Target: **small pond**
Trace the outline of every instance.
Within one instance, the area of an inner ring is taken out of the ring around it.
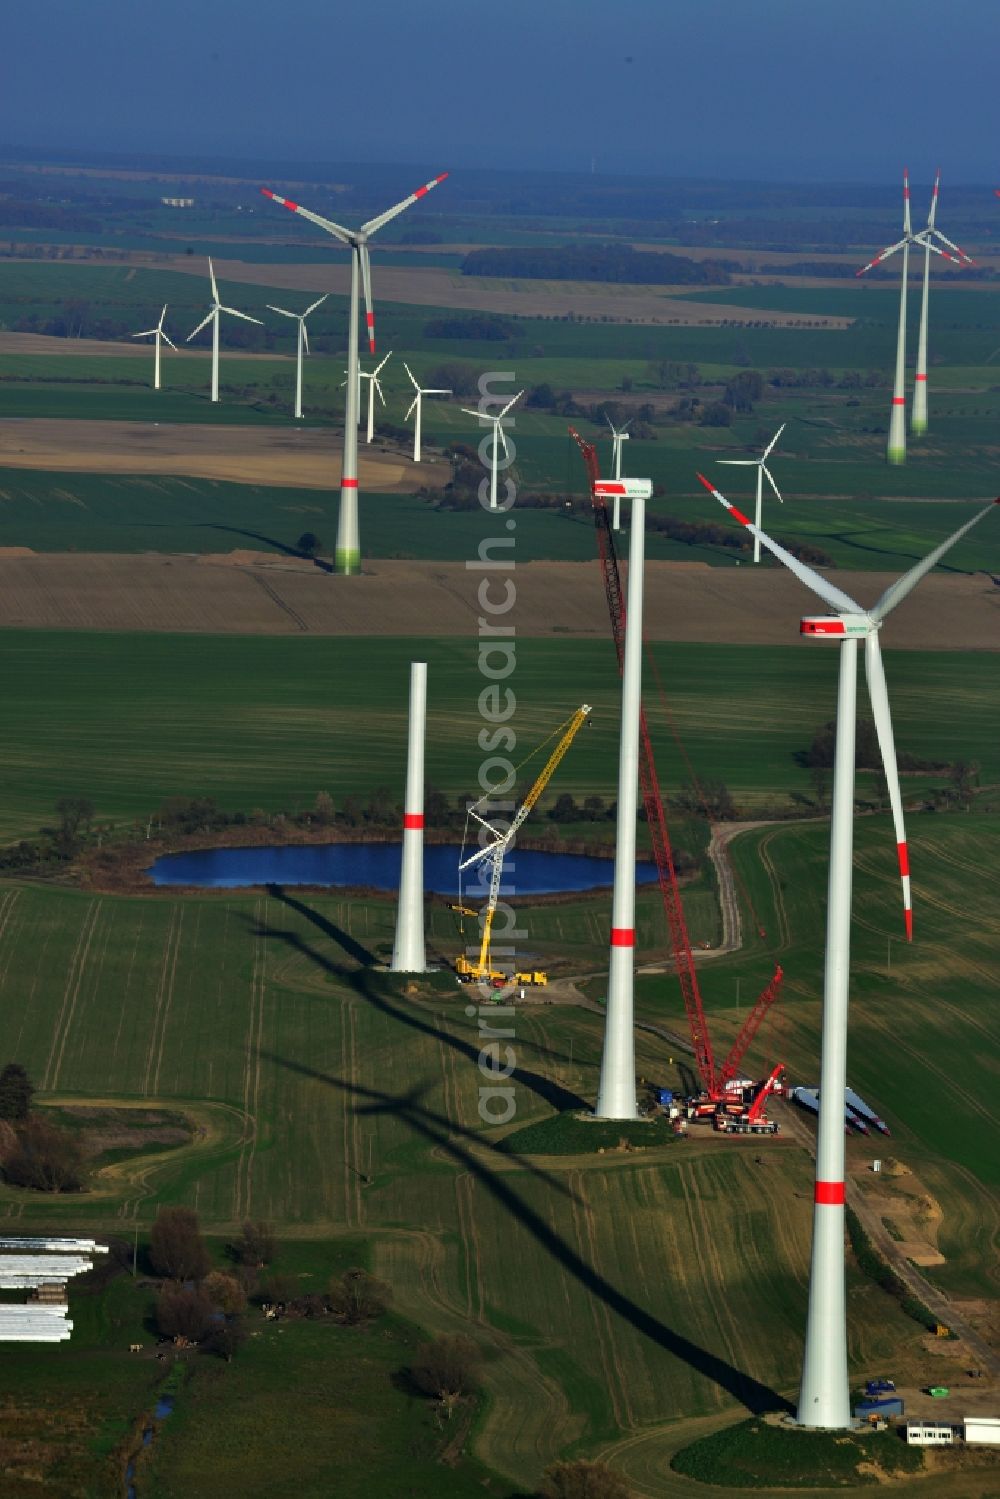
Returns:
[[[391,892],[398,890],[401,853],[399,844],[336,843],[332,844],[208,849],[162,856],[148,869],[155,885],[227,888],[270,885],[356,886]],[[503,888],[504,895],[532,895],[580,891],[612,885],[613,859],[515,849],[506,866]],[[424,850],[424,889],[454,897],[458,883],[457,868],[461,851],[458,845],[429,845]],[[639,863],[635,869],[639,883],[655,883],[657,876],[655,864]],[[477,871],[470,871],[474,881],[463,888],[472,902],[486,897]]]

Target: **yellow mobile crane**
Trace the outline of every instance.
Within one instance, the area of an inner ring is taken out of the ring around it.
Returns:
[[[470,808],[473,816],[495,837],[493,841],[462,862],[459,867],[460,872],[479,864],[489,863],[491,867],[490,887],[478,960],[472,962],[464,953],[455,960],[455,972],[462,983],[487,982],[497,987],[511,981],[523,985],[543,985],[547,983],[547,973],[537,970],[509,974],[492,966],[490,947],[491,930],[500,891],[504,860],[518,830],[534,807],[579,730],[592,712],[591,705],[583,704],[557,732],[560,736],[544,767],[513,818],[507,832],[500,833]],[[466,914],[474,914],[466,907],[452,907]]]

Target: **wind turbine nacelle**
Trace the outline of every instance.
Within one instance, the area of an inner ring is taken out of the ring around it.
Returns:
[[[871,622],[865,614],[845,614],[836,615],[808,616],[800,619],[800,634],[804,636],[840,639],[847,637],[866,637],[871,630]]]
[[[594,495],[600,497],[651,498],[652,492],[652,481],[648,479],[624,478],[616,480],[597,479],[593,486]]]

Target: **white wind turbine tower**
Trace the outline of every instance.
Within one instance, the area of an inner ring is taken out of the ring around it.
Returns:
[[[766,465],[766,461],[779,440],[786,424],[783,423],[764,451],[760,459],[744,460],[718,460],[723,464],[731,466],[752,466],[757,467],[755,524],[758,529],[761,525],[762,511],[763,479],[765,475],[780,503],[783,499],[771,474]],[[755,564],[760,562],[760,538],[755,534],[753,560]]]
[[[187,338],[189,342],[212,321],[213,327],[211,390],[211,401],[216,404],[219,400],[219,333],[220,315],[224,312],[249,322],[262,326],[261,320],[224,305],[220,301],[211,257],[208,261],[212,292],[213,304],[209,313]]]
[[[382,227],[444,180],[448,174],[444,173],[419,188],[399,203],[352,231],[314,213],[266,188],[260,189],[264,195],[320,227],[352,250],[348,343],[348,370],[343,452],[341,471],[341,501],[335,557],[336,572],[347,575],[360,572],[360,548],[358,518],[357,438],[359,398],[358,359],[359,283],[363,283],[370,354],[376,353],[368,240]]]
[[[297,420],[302,418],[303,355],[310,353],[306,325],[306,318],[319,307],[328,298],[328,292],[314,302],[302,314],[297,314],[271,304],[266,304],[270,310],[295,320],[297,324],[297,352],[296,385],[294,415]]]
[[[491,423],[493,427],[491,450],[490,477],[490,509],[497,509],[497,485],[499,450],[502,445],[505,459],[509,457],[509,450],[504,431],[503,423],[509,412],[524,393],[523,389],[517,393],[502,409],[497,416],[492,416],[480,410],[473,410],[469,408],[459,408],[463,413]]]
[[[404,362],[404,368],[415,390],[415,396],[403,419],[408,420],[411,414],[415,413],[414,438],[414,451],[413,456],[414,462],[421,462],[422,412],[422,398],[426,395],[450,395],[452,391],[445,389],[424,389],[420,387],[408,365]]]
[[[830,850],[812,1253],[806,1333],[797,1421],[805,1427],[848,1429],[851,1424],[847,1356],[844,1244],[845,1171],[844,1134],[854,812],[857,650],[859,640],[864,639],[867,682],[895,826],[907,941],[912,939],[909,866],[890,711],[878,639],[879,627],[945,553],[998,503],[983,509],[885,591],[873,608],[868,611],[759,530],[699,474],[705,487],[811,590],[833,609],[834,614],[802,618],[799,631],[808,637],[835,640],[841,643]]]
[[[610,418],[606,416],[606,420],[612,433],[612,477],[616,480],[621,479],[622,451],[622,443],[630,439],[627,429],[631,424],[631,420],[625,423],[621,429],[616,429]],[[616,493],[614,497],[613,506],[612,526],[615,531],[620,530],[620,494]]]
[[[935,178],[926,228],[917,238],[924,246],[924,261],[918,345],[911,422],[911,429],[914,435],[923,435],[927,429],[927,353],[930,256],[932,249],[936,248],[931,242],[932,237],[936,237],[956,255],[947,257],[971,265],[975,262],[958,246],[944,236],[935,224],[939,193],[940,173],[938,169]]]
[[[168,303],[164,305],[158,323],[154,328],[130,335],[135,338],[155,336],[154,390],[159,390],[161,386],[161,340],[176,352],[176,347],[164,330],[164,321]]]
[[[373,441],[374,429],[374,416],[375,410],[374,401],[376,393],[384,408],[386,403],[378,376],[391,356],[391,350],[383,358],[373,371],[369,372],[359,369],[359,380],[369,380],[367,411],[367,423],[366,440],[369,445]]]
[[[917,236],[912,233],[908,171],[904,168],[903,181],[904,219],[902,239],[884,249],[870,262],[855,273],[860,277],[902,249],[902,265],[896,360],[892,404],[887,445],[887,462],[898,466],[906,461],[905,406],[906,312],[909,253],[911,244],[918,243],[925,247],[925,253],[931,250],[949,259],[953,258],[933,243],[925,232]]]

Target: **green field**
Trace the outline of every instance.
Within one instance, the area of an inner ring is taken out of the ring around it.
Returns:
[[[5,796],[0,826],[7,837],[24,836],[51,819],[60,795],[83,795],[92,799],[102,820],[144,820],[167,796],[203,794],[230,810],[306,810],[322,788],[340,800],[385,785],[400,795],[407,672],[416,645],[410,639],[356,638],[349,653],[337,638],[259,638],[6,631],[0,665],[0,690],[7,705]],[[658,645],[653,652],[669,694],[669,714],[702,781],[723,780],[749,812],[768,803],[787,806],[790,794],[813,799],[809,773],[793,758],[834,713],[836,658],[795,648]],[[615,793],[619,681],[607,642],[519,640],[514,685],[518,701],[516,764],[520,764],[583,701],[595,705],[592,723],[560,770],[559,789],[578,796]],[[898,745],[934,761],[978,760],[984,787],[1000,783],[1000,712],[993,655],[885,651]],[[450,796],[466,794],[478,784],[478,646],[473,639],[420,642],[431,685],[427,778]],[[667,789],[688,779],[653,684],[646,693],[662,783]]]

